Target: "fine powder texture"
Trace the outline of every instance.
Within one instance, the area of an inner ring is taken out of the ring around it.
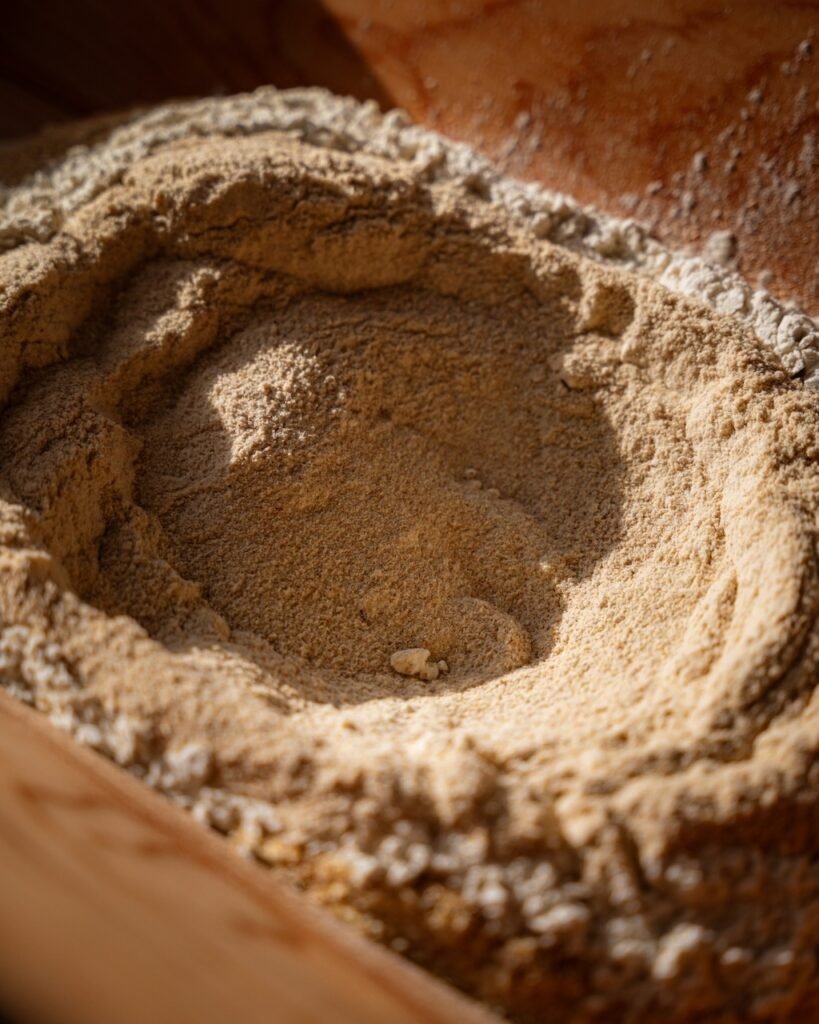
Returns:
[[[664,250],[631,224],[608,220],[535,188],[504,181],[470,151],[356,104],[315,92],[266,92],[182,105],[62,131],[7,153],[0,275],[0,671],[4,685],[349,920],[515,1020],[809,1020],[819,1009],[819,695],[819,405],[816,325],[725,272]]]

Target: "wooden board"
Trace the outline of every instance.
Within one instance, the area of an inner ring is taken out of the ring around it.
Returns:
[[[229,847],[140,783],[56,730],[47,720],[0,692],[0,1001],[27,1021],[61,1024],[267,1024],[491,1024],[493,1018],[414,967],[346,930],[276,883],[262,869],[243,862]]]
[[[702,250],[713,231],[729,231],[736,239],[736,266],[751,279],[819,314],[819,3],[814,0],[744,0],[730,5],[705,0],[328,0],[328,6],[389,97],[421,122],[474,145],[495,158],[512,175],[541,182],[611,212],[639,217],[667,243]]]

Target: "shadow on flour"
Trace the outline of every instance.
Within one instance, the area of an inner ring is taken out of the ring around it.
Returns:
[[[202,629],[202,616],[192,616],[168,644],[177,652],[217,651],[224,662],[251,666],[308,700],[342,705],[387,697],[432,696],[476,686],[547,658],[558,627],[567,589],[589,574],[620,537],[623,473],[615,435],[593,381],[564,372],[565,354],[577,348],[578,333],[570,312],[536,298],[518,294],[515,311],[464,306],[456,299],[406,285],[350,295],[311,294],[275,310],[258,310],[247,327],[191,368],[164,426],[167,437],[208,436],[208,470],[176,502],[158,498],[162,478],[190,478],[190,447],[169,448],[158,433],[148,439],[140,470],[139,501],[162,525],[177,573],[200,588],[206,607],[226,623],[230,635],[218,637]],[[390,654],[406,647],[425,647],[449,669],[431,683],[399,675],[390,669]]]

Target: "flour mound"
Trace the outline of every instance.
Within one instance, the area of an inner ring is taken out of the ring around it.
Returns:
[[[819,398],[811,390],[814,325],[722,276],[717,309],[671,292],[659,279],[688,266],[622,224],[560,208],[557,198],[505,182],[467,150],[322,93],[262,94],[165,108],[110,126],[77,128],[80,144],[33,173],[21,148],[5,214],[0,274],[2,325],[0,664],[4,685],[361,927],[520,1021],[540,1021],[546,1005],[566,1019],[762,1019],[808,1013],[818,1000],[819,872],[817,865],[819,614]],[[759,325],[782,328],[777,352]]]

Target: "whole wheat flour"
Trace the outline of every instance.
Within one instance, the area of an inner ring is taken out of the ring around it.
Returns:
[[[520,1021],[609,1019],[798,1020],[819,1006],[819,761],[817,520],[819,516],[819,338],[814,324],[722,269],[665,250],[633,224],[605,219],[558,196],[502,179],[471,151],[365,107],[315,91],[255,95],[185,104],[64,130],[6,152],[0,267],[1,663],[3,685],[369,932]]]

